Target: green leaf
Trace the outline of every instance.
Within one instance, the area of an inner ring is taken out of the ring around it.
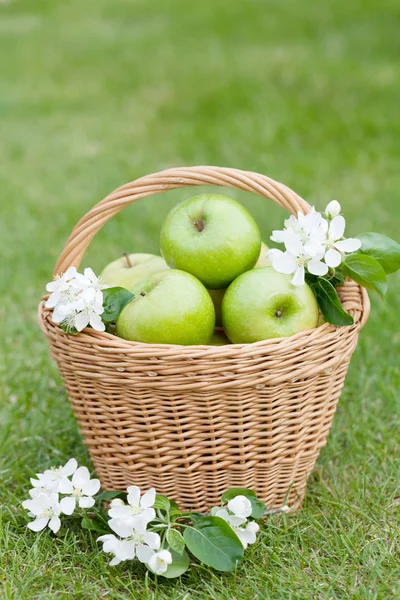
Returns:
[[[103,533],[107,530],[102,525],[98,523],[93,519],[87,518],[89,517],[83,517],[81,522],[81,526],[83,529],[92,530]]]
[[[190,560],[189,555],[185,551],[180,555],[171,548],[170,551],[172,555],[172,563],[168,567],[166,571],[162,575],[163,577],[170,578],[175,578],[180,576],[188,570],[190,564]]]
[[[244,549],[242,544],[237,536],[228,524],[223,519],[213,516],[209,516],[198,520],[193,527],[187,527],[184,532],[184,539],[189,550],[203,563],[220,571],[230,571],[234,570],[238,561],[243,557]]]
[[[101,316],[102,319],[105,324],[115,322],[123,309],[134,297],[134,294],[122,287],[113,287],[102,290],[103,296],[103,304],[104,310]]]
[[[96,496],[96,500],[101,500],[99,501],[105,500],[109,500],[126,495],[126,492],[116,491],[105,491],[98,494]]]
[[[230,488],[222,495],[221,500],[222,503],[225,504],[230,500],[239,495],[245,496],[245,497],[250,499],[252,497],[256,498],[256,494],[253,490],[245,488]]]
[[[387,283],[385,271],[379,262],[374,258],[365,254],[359,253],[348,254],[342,263],[342,268],[345,274],[364,287],[375,290],[383,297],[387,290]]]
[[[252,497],[249,498],[249,499],[252,505],[252,510],[251,517],[255,518],[256,519],[260,518],[264,515],[266,511],[266,507],[264,503],[256,498]]]
[[[400,244],[386,235],[370,232],[357,236],[361,241],[362,244],[360,252],[376,259],[387,274],[397,271],[400,267]]]
[[[319,277],[316,282],[312,287],[320,309],[326,321],[336,326],[348,326],[353,324],[354,320],[352,316],[346,312],[343,308],[336,290],[330,282],[323,277]]]
[[[201,513],[195,512],[189,512],[191,513],[186,513],[184,516],[191,520],[193,524],[194,523],[196,522],[200,519],[204,517],[205,516]]]
[[[340,268],[336,269],[334,274],[329,280],[329,281],[335,288],[344,284],[346,276]]]
[[[160,509],[164,510],[169,511],[171,504],[170,500],[165,496],[157,493],[156,498],[153,507],[156,509]]]
[[[171,529],[167,530],[166,538],[169,545],[173,550],[179,554],[182,554],[185,548],[185,544],[184,539],[180,532],[176,529]]]

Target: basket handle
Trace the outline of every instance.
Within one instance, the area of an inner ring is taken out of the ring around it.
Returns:
[[[263,175],[237,169],[205,166],[173,168],[153,174],[147,175],[120,187],[94,206],[75,226],[58,259],[54,271],[54,275],[64,273],[70,265],[78,268],[84,254],[92,239],[105,223],[124,208],[139,199],[180,187],[211,185],[230,187],[252,192],[256,194],[272,200],[291,213],[296,214],[299,210],[306,213],[310,210],[309,204],[286,186]]]

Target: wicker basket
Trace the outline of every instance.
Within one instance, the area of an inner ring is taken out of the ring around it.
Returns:
[[[39,319],[63,378],[72,406],[99,477],[105,489],[117,490],[134,483],[146,489],[152,486],[179,502],[182,508],[202,511],[217,503],[222,493],[229,487],[250,487],[272,508],[281,506],[289,489],[288,504],[295,508],[301,507],[307,479],[326,440],[351,357],[357,343],[358,333],[369,316],[369,301],[365,290],[349,280],[340,291],[343,307],[354,316],[354,326],[337,328],[327,324],[285,339],[274,339],[246,345],[200,346],[153,345],[126,341],[112,335],[88,329],[78,336],[67,336],[51,319],[51,314],[40,302]],[[171,169],[144,177],[120,187],[98,204],[76,225],[55,267],[55,273],[62,273],[71,265],[78,267],[91,239],[110,218],[136,200],[172,189],[188,186],[211,185],[232,187],[252,192],[272,200],[292,213],[309,211],[309,205],[286,186],[256,173],[216,167],[192,167]]]

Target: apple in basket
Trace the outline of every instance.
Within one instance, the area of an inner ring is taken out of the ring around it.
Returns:
[[[215,313],[212,301],[206,289],[201,282],[189,273],[178,270],[168,270],[163,272],[153,275],[137,284],[132,290],[134,297],[123,309],[116,322],[116,335],[128,340],[149,343],[190,345],[207,344],[213,333],[215,322]]]
[[[134,254],[125,254],[121,257],[107,265],[103,270],[101,274],[101,278],[104,283],[113,286],[120,286],[130,290],[133,286],[149,276],[159,272],[167,270],[168,266],[161,256],[145,253],[138,253]]]
[[[272,338],[288,337],[304,330],[315,328],[318,324],[319,310],[315,296],[308,285],[296,286],[292,285],[290,276],[279,273],[271,267],[264,267],[251,270],[238,277],[228,288],[222,301],[222,321],[225,332],[232,343],[250,343]]]
[[[213,302],[216,315],[216,325],[221,327],[222,323],[222,317],[221,312],[222,302],[226,289],[210,289],[208,290]],[[267,245],[262,242],[260,254],[257,262],[254,267],[255,268],[271,265],[270,264],[269,260],[265,257],[269,249]]]
[[[162,255],[170,267],[188,272],[195,276],[209,289],[217,289],[226,288],[237,276],[254,267],[260,254],[261,240],[259,228],[250,213],[240,204],[231,198],[217,194],[203,194],[190,199],[173,208],[168,215],[162,227],[160,241]]]

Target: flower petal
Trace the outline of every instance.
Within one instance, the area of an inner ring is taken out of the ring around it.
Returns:
[[[270,237],[271,240],[277,243],[284,243],[285,235],[285,231],[283,230],[273,230],[272,234]]]
[[[105,325],[99,315],[95,313],[91,313],[90,316],[89,322],[92,328],[97,331],[104,331],[105,329]]]
[[[291,281],[292,285],[297,286],[303,286],[305,283],[305,270],[304,266],[300,266],[299,268],[298,266]]]
[[[79,332],[86,328],[89,323],[89,316],[86,310],[82,311],[76,315],[75,320],[75,327]]]
[[[38,518],[31,522],[27,524],[28,528],[35,532],[38,532],[44,529],[47,525],[49,521],[49,517],[44,517],[42,518]]]
[[[49,528],[55,533],[57,533],[59,531],[61,524],[60,518],[58,516],[54,516],[50,519],[49,524]]]
[[[229,523],[231,527],[238,527],[244,525],[247,521],[247,519],[246,518],[241,516],[232,515],[228,517],[228,523]]]
[[[76,505],[76,501],[74,497],[64,497],[66,498],[62,498],[60,502],[60,506],[61,512],[67,515],[72,515],[75,509]]]
[[[236,533],[242,543],[245,549],[247,545],[252,544],[256,541],[256,534],[254,531],[246,529],[238,529],[240,530],[236,530]]]
[[[361,245],[361,240],[360,240],[356,238],[349,238],[342,240],[335,243],[335,247],[342,252],[349,253],[354,252],[360,249]]]
[[[338,251],[333,248],[331,248],[326,252],[325,257],[325,261],[328,266],[332,268],[335,268],[341,264],[342,259],[342,255]],[[310,266],[309,269],[310,271]]]
[[[82,487],[82,491],[84,495],[88,496],[92,496],[96,494],[99,490],[101,486],[100,481],[97,479],[91,479],[90,481],[83,486]]]
[[[303,245],[299,236],[290,230],[286,234],[284,243],[287,251],[296,256],[300,255],[304,253],[304,249]]]
[[[74,488],[72,483],[67,477],[63,477],[60,481],[58,485],[58,492],[64,494],[70,494],[72,493]]]
[[[260,527],[257,522],[251,521],[247,524],[246,529],[249,530],[250,530],[256,533],[260,530]]]
[[[144,508],[147,508],[152,507],[155,501],[156,496],[156,492],[155,488],[150,488],[141,498],[140,502],[140,506]]]
[[[132,509],[130,505],[114,505],[109,509],[108,514],[111,518],[125,520],[123,519],[128,519],[133,516],[132,515]]]
[[[112,566],[116,566],[122,562],[122,560],[115,556],[110,562],[109,565]]]
[[[158,550],[160,546],[160,537],[158,533],[152,532],[149,531],[144,534],[143,537],[144,542],[151,548],[154,550]]]
[[[334,217],[331,222],[329,228],[329,236],[334,240],[338,240],[342,238],[345,230],[345,220],[343,216],[339,215],[339,216]]]
[[[247,517],[251,515],[252,509],[252,505],[249,499],[242,495],[238,495],[228,501],[228,509],[237,516],[243,517]]]
[[[94,506],[95,502],[94,498],[88,496],[84,496],[80,498],[78,503],[81,508],[90,508]]]
[[[64,476],[67,477],[73,474],[76,470],[78,466],[78,464],[75,458],[71,458],[62,468],[61,471]]]
[[[227,510],[225,509],[219,509],[215,514],[215,516],[219,517],[228,522],[229,518],[229,514]]]
[[[140,488],[137,486],[130,486],[126,489],[128,494],[127,499],[128,503],[134,506],[138,507],[140,504]]]
[[[109,527],[122,538],[126,538],[132,535],[133,531],[133,527],[131,523],[118,519],[111,518],[108,522]]]
[[[88,469],[84,466],[77,468],[72,478],[72,482],[75,487],[83,488],[89,481],[90,479],[90,474]]]
[[[314,275],[321,276],[325,275],[328,271],[328,265],[324,263],[317,259],[310,260],[307,266],[309,272]]]
[[[297,262],[295,256],[289,252],[281,252],[279,255],[275,253],[273,255],[267,254],[268,259],[271,263],[274,269],[279,272],[285,274],[292,274],[296,270],[297,266]]]
[[[155,551],[148,546],[141,544],[139,544],[136,548],[136,555],[139,561],[143,563],[148,563],[152,557]]]

